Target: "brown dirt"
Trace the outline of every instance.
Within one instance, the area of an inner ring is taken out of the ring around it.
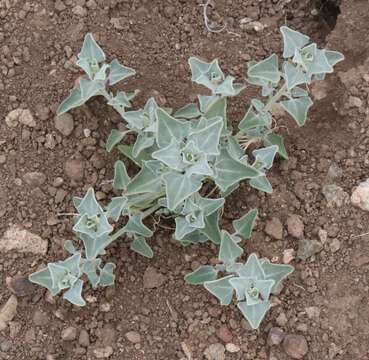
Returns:
[[[5,278],[31,273],[48,262],[65,258],[61,244],[72,235],[72,220],[67,216],[53,222],[56,213],[73,211],[72,196],[82,196],[89,185],[111,197],[111,189],[102,181],[112,178],[113,165],[119,154],[104,152],[104,144],[111,129],[118,128],[119,116],[99,98],[72,112],[75,126],[72,134],[67,137],[58,132],[53,124],[56,106],[65,98],[80,72],[73,64],[86,32],[91,31],[110,59],[117,57],[122,63],[135,69],[138,75],[117,86],[126,90],[141,89],[141,93],[134,101],[135,108],[141,107],[152,94],[175,109],[194,99],[199,90],[191,82],[187,59],[194,55],[209,60],[217,57],[225,73],[240,77],[246,70],[245,59],[262,59],[273,52],[282,53],[279,26],[285,24],[308,35],[320,45],[343,52],[347,58],[319,89],[328,95],[315,103],[305,127],[298,129],[288,117],[279,121],[289,129],[281,129],[290,157],[288,162],[279,160],[269,174],[274,190],[273,195],[265,195],[243,185],[227,201],[224,226],[253,206],[259,207],[260,218],[251,240],[243,244],[247,253],[254,252],[281,262],[284,248],[297,248],[297,240],[288,234],[286,222],[289,215],[295,214],[303,218],[305,238],[318,239],[319,229],[327,230],[328,237],[322,251],[305,262],[293,261],[296,270],[284,284],[283,292],[272,300],[275,304],[258,331],[251,331],[234,305],[224,308],[202,288],[183,284],[183,276],[200,263],[206,264],[217,255],[217,249],[209,244],[180,248],[165,229],[159,228],[151,242],[155,253],[154,260],[148,260],[129,251],[129,241],[121,240],[111,246],[106,257],[117,264],[115,286],[105,289],[86,286],[84,293],[90,301],[85,308],[76,308],[59,298],[50,299],[40,287],[33,296],[19,298],[17,313],[11,324],[11,331],[0,332],[0,345],[12,343],[9,349],[0,348],[0,359],[94,359],[94,348],[112,346],[111,359],[190,359],[203,359],[203,351],[211,344],[223,341],[216,336],[220,327],[225,325],[231,333],[233,343],[242,348],[236,353],[226,352],[226,359],[289,359],[281,346],[270,347],[265,343],[271,326],[280,326],[288,333],[304,335],[310,349],[303,359],[335,359],[339,360],[368,359],[369,353],[368,266],[369,262],[368,235],[353,237],[369,232],[369,214],[348,204],[340,208],[328,207],[321,190],[323,185],[334,182],[350,194],[356,185],[369,175],[369,44],[369,3],[365,0],[350,1],[218,0],[209,15],[215,26],[221,26],[225,20],[231,32],[209,33],[204,28],[201,1],[117,0],[12,1],[0,0],[0,119],[0,154],[5,161],[0,166],[0,235],[12,224],[19,224],[50,242],[47,257],[16,253],[0,253],[0,304],[4,304],[10,295]],[[30,109],[36,117],[36,128],[21,125],[11,130],[3,120],[10,111],[19,107]],[[65,162],[73,156],[81,158],[85,166],[83,182],[72,183],[65,173]],[[256,94],[253,89],[230,101],[229,116],[236,121],[242,117],[251,97]],[[275,241],[267,237],[264,230],[265,222],[276,216],[284,223],[284,239]],[[158,288],[146,289],[143,285],[143,276],[149,265],[162,274],[165,281]],[[241,30],[238,22],[247,15],[269,26],[258,32]],[[29,186],[22,180],[24,173],[38,171],[46,174],[46,181],[39,187]],[[343,169],[342,179],[332,181],[326,176],[331,162]],[[70,326],[78,330],[76,339],[63,342],[62,331]],[[142,336],[135,345],[124,334],[134,330]],[[339,251],[333,253],[331,243],[336,238],[340,243]],[[352,96],[360,98],[361,106],[351,107]],[[56,177],[65,179],[59,189],[53,184]],[[82,133],[86,127],[93,131],[87,140]],[[119,30],[111,24],[111,18],[119,18]],[[74,14],[79,4],[87,14]],[[335,25],[337,6],[341,12]],[[86,330],[91,344],[86,343]]]

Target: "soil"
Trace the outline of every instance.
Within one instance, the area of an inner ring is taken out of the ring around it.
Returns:
[[[263,59],[273,53],[281,54],[280,25],[287,25],[310,36],[321,47],[341,51],[347,57],[325,81],[311,86],[316,99],[305,127],[299,128],[284,114],[279,121],[290,160],[278,160],[268,176],[274,188],[273,194],[267,195],[243,185],[228,198],[222,225],[226,227],[252,207],[259,208],[259,218],[251,240],[242,243],[246,253],[257,252],[260,256],[282,262],[284,249],[298,249],[298,240],[288,230],[287,219],[292,215],[302,218],[304,238],[322,242],[323,250],[304,261],[293,259],[295,271],[284,283],[281,293],[273,297],[273,305],[257,332],[248,327],[234,304],[223,308],[204,288],[184,284],[183,276],[199,265],[213,261],[217,254],[217,248],[208,244],[183,248],[172,239],[169,230],[159,227],[151,242],[155,255],[151,261],[130,251],[128,238],[117,241],[109,248],[105,259],[116,263],[116,285],[108,288],[85,286],[84,294],[89,303],[83,308],[74,307],[59,297],[52,298],[39,286],[31,295],[18,298],[17,312],[8,329],[0,333],[0,359],[93,359],[97,356],[128,360],[155,359],[204,359],[204,350],[214,343],[228,344],[224,359],[291,359],[282,345],[268,346],[267,339],[270,328],[278,326],[287,334],[302,335],[309,345],[304,359],[360,360],[369,358],[369,309],[368,304],[369,234],[369,214],[347,202],[340,207],[330,206],[322,193],[323,185],[336,184],[350,195],[355,186],[369,177],[369,1],[299,0],[217,0],[208,8],[209,24],[216,29],[227,23],[227,29],[215,34],[205,29],[201,1],[169,0],[39,0],[0,0],[0,180],[0,235],[12,224],[17,224],[49,241],[47,256],[16,252],[0,252],[0,304],[4,304],[11,296],[6,279],[29,274],[51,262],[64,259],[63,241],[73,238],[71,217],[55,214],[73,212],[72,196],[81,196],[92,185],[105,203],[113,195],[110,184],[103,181],[113,178],[113,163],[122,156],[117,152],[105,153],[105,142],[111,130],[122,126],[119,116],[100,98],[95,98],[82,108],[71,111],[74,124],[73,132],[67,136],[55,129],[55,110],[81,73],[74,64],[85,34],[90,30],[110,60],[115,58],[138,73],[113,89],[142,89],[134,101],[134,108],[142,107],[148,97],[154,96],[160,104],[178,108],[195,99],[196,94],[205,90],[192,84],[187,59],[191,56],[198,56],[209,61],[218,58],[223,71],[240,79],[246,74],[246,61]],[[229,103],[229,117],[236,123],[242,118],[251,98],[260,94],[251,87]],[[34,127],[21,124],[11,129],[4,120],[8,113],[16,108],[29,109],[37,122]],[[265,224],[276,216],[284,226],[282,240],[275,240],[265,232]],[[65,164],[72,159],[82,168],[83,178],[70,178]],[[30,172],[41,172],[46,176],[43,183],[25,182],[24,175]],[[241,28],[240,21],[247,16],[263,26]],[[333,163],[342,170],[342,175],[332,179],[330,167]],[[144,279],[151,276],[158,282],[153,289]],[[91,130],[90,136],[85,138],[84,129]]]

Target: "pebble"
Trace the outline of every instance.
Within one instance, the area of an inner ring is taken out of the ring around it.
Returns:
[[[306,340],[304,336],[300,335],[290,334],[284,338],[283,345],[284,351],[290,356],[294,359],[301,359],[307,354],[308,350],[308,345]]]
[[[103,348],[97,348],[93,349],[93,353],[95,356],[95,357],[99,359],[104,358],[109,358],[113,353],[113,349],[111,346],[107,346]]]
[[[2,352],[8,352],[12,346],[12,344],[13,344],[11,340],[7,340],[3,341],[0,345],[0,348]]]
[[[354,96],[350,96],[348,102],[349,107],[356,107],[360,108],[362,105],[362,100],[359,98]]]
[[[338,180],[342,178],[343,174],[343,170],[339,167],[338,168],[337,164],[333,163],[334,164],[331,164],[328,170],[328,174],[327,172],[328,177],[332,180]]]
[[[272,327],[269,331],[267,341],[268,346],[279,345],[283,340],[285,335],[284,330],[278,327]]]
[[[291,248],[292,249],[285,249],[283,252],[283,262],[284,264],[288,264],[293,260],[296,258],[296,252],[295,250]]]
[[[338,251],[339,251],[339,250],[341,246],[340,241],[336,238],[332,239],[332,240],[329,245],[331,252],[334,253]]]
[[[225,347],[227,351],[231,353],[235,353],[240,351],[240,347],[238,345],[231,343],[227,343]]]
[[[217,335],[219,339],[226,343],[230,342],[232,339],[232,335],[230,331],[227,326],[228,325],[222,324],[217,331]]]
[[[267,221],[265,229],[265,232],[270,236],[276,239],[281,240],[283,237],[283,226],[281,222],[278,218],[274,217],[272,219]]]
[[[33,323],[37,326],[44,326],[48,324],[49,320],[48,316],[44,313],[39,310],[36,310],[33,316]]]
[[[29,281],[28,276],[23,276],[16,278],[12,279],[9,285],[10,290],[16,295],[20,297],[32,295],[35,291],[37,287],[36,286],[35,284]]]
[[[134,343],[134,344],[142,342],[141,341],[141,337],[139,333],[135,331],[130,331],[126,333],[125,336],[129,342]]]
[[[8,325],[8,324],[14,317],[16,315],[18,302],[16,297],[15,295],[11,295],[7,302],[5,304],[1,309],[0,314],[0,331],[3,331],[7,329]]]
[[[15,128],[18,124],[19,122],[27,126],[31,127],[35,127],[36,123],[29,109],[23,109],[19,108],[14,110],[13,110],[6,116],[5,121],[8,126],[8,127]]]
[[[61,337],[63,341],[72,341],[76,339],[77,334],[77,330],[76,328],[71,326],[64,329],[63,330],[61,334]]]
[[[143,287],[147,289],[160,287],[165,281],[166,277],[155,269],[155,268],[149,266],[146,270],[143,276]]]
[[[2,164],[6,163],[7,158],[5,154],[0,154],[0,164]]]
[[[73,14],[74,14],[81,17],[85,17],[87,14],[87,10],[81,6],[77,5],[72,9]]]
[[[306,306],[305,311],[309,319],[318,319],[320,316],[320,309],[316,306],[310,306],[312,307],[307,307]]]
[[[327,231],[323,229],[319,229],[318,234],[320,240],[323,245],[327,242],[328,237],[328,233]]]
[[[327,206],[329,207],[338,206],[336,207],[341,207],[349,202],[349,195],[340,187],[334,184],[331,184],[323,186],[322,191],[322,192],[325,197],[327,201]]]
[[[66,175],[73,181],[74,181],[78,182],[83,180],[84,174],[85,162],[83,158],[80,157],[72,159],[68,159],[64,167]]]
[[[351,201],[352,205],[353,205],[360,208],[365,211],[369,211],[369,178],[365,181],[360,183],[354,190],[351,196]]]
[[[68,113],[63,114],[54,118],[54,123],[55,127],[62,135],[67,136],[71,135],[73,131],[74,127],[74,120],[72,115]]]
[[[42,255],[46,255],[48,247],[48,241],[35,234],[34,234],[27,230],[23,229],[16,225],[12,225],[4,234],[2,238],[0,238],[0,251],[17,251]]]
[[[225,348],[222,344],[219,343],[211,344],[211,345],[205,349],[204,354],[207,360],[225,360]]]
[[[320,242],[316,240],[300,239],[298,243],[297,257],[302,260],[305,261],[310,257],[315,254],[321,251],[323,246]]]
[[[28,172],[23,176],[23,180],[29,185],[32,187],[39,187],[43,185],[45,183],[46,179],[46,175],[40,172]]]
[[[287,225],[289,234],[298,239],[303,237],[304,235],[304,224],[299,216],[295,214],[293,214],[289,216],[287,220]]]
[[[88,332],[84,329],[83,328],[80,332],[78,342],[80,346],[87,348],[90,344],[89,336]]]
[[[283,311],[282,313],[280,313],[278,317],[276,319],[276,323],[281,327],[283,327],[287,325],[288,320],[286,315]]]

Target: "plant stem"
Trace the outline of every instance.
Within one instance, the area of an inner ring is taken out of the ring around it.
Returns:
[[[266,112],[269,111],[274,104],[275,103],[283,96],[285,91],[287,88],[287,83],[285,82],[283,86],[280,89],[268,102],[265,106],[263,110]]]
[[[144,218],[150,215],[162,206],[158,204],[157,204],[152,207],[143,212],[143,218]]]

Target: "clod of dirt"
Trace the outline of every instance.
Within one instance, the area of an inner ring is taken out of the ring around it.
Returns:
[[[334,184],[331,184],[323,186],[322,191],[322,192],[325,197],[327,201],[327,206],[330,207],[336,206],[341,207],[349,202],[349,195],[340,187]]]
[[[65,164],[65,172],[68,177],[73,181],[78,182],[82,181],[84,176],[85,161],[82,157],[78,157],[73,159],[68,159],[66,163]]]
[[[289,264],[290,262],[296,258],[296,253],[294,249],[285,249],[283,252],[283,263],[285,264]]]
[[[302,260],[305,261],[310,257],[315,254],[321,251],[323,247],[322,248],[322,244],[319,241],[315,240],[314,240],[303,239],[299,240],[298,245],[297,257]]]
[[[111,346],[107,346],[103,348],[96,348],[92,350],[93,353],[95,357],[99,359],[104,358],[109,358],[113,353],[113,349]]]
[[[331,164],[328,170],[328,174],[327,172],[328,177],[332,180],[338,180],[342,178],[343,174],[343,170],[335,164]]]
[[[226,343],[230,342],[232,339],[232,335],[230,331],[227,326],[228,325],[222,324],[224,325],[221,325],[217,332],[217,335],[219,339]]]
[[[147,289],[160,287],[165,281],[166,277],[160,273],[154,268],[152,267],[148,267],[145,272],[143,276],[143,284],[144,288],[148,288]]]
[[[240,351],[240,347],[238,345],[231,343],[227,343],[225,347],[227,351],[231,353],[235,353]]]
[[[24,276],[16,278],[15,278],[10,281],[9,287],[12,292],[19,297],[27,296],[31,295],[35,292],[36,288],[36,287],[33,283],[29,281],[28,276]]]
[[[72,341],[76,339],[77,334],[77,330],[76,328],[71,326],[64,329],[63,330],[61,334],[61,337],[63,341]]]
[[[86,347],[86,348],[90,345],[90,341],[88,332],[84,329],[83,328],[80,332],[79,338],[78,341],[79,345],[83,346],[81,347]]]
[[[225,360],[225,348],[222,344],[218,343],[214,343],[216,344],[212,344],[207,348],[205,349],[204,354],[207,360]]]
[[[23,180],[30,186],[34,188],[39,187],[45,183],[46,179],[46,175],[40,172],[28,172],[23,176]]]
[[[363,210],[369,211],[369,178],[365,181],[360,183],[358,187],[353,191],[351,198],[351,203],[355,206],[359,207]]]
[[[3,307],[0,312],[0,331],[3,331],[7,329],[8,324],[14,317],[16,313],[18,302],[18,301],[15,295],[11,295],[11,296]]]
[[[267,221],[265,229],[266,234],[278,240],[281,240],[283,237],[283,226],[279,218],[273,217],[272,219]]]
[[[286,353],[294,359],[301,359],[307,354],[308,350],[308,345],[306,339],[301,335],[288,334],[285,338],[283,342],[283,347]]]
[[[59,132],[65,136],[68,136],[72,134],[74,127],[74,120],[72,115],[68,113],[63,114],[54,118],[54,123],[55,127]]]
[[[33,316],[33,323],[37,326],[45,326],[49,323],[49,319],[47,315],[39,310],[36,310]]]
[[[25,230],[16,225],[12,225],[4,234],[0,241],[0,251],[18,251],[28,253],[38,254],[42,255],[46,255],[48,246],[48,240],[43,239],[39,236],[32,233],[27,230]]]
[[[296,238],[302,238],[304,235],[304,224],[299,216],[295,214],[293,214],[289,216],[287,220],[287,225],[289,234]]]
[[[278,345],[282,342],[285,336],[284,330],[278,327],[272,327],[269,331],[267,341],[267,343],[269,346]]]
[[[142,342],[141,341],[141,337],[139,333],[135,331],[130,331],[126,333],[125,336],[129,342],[134,343],[134,344]]]

